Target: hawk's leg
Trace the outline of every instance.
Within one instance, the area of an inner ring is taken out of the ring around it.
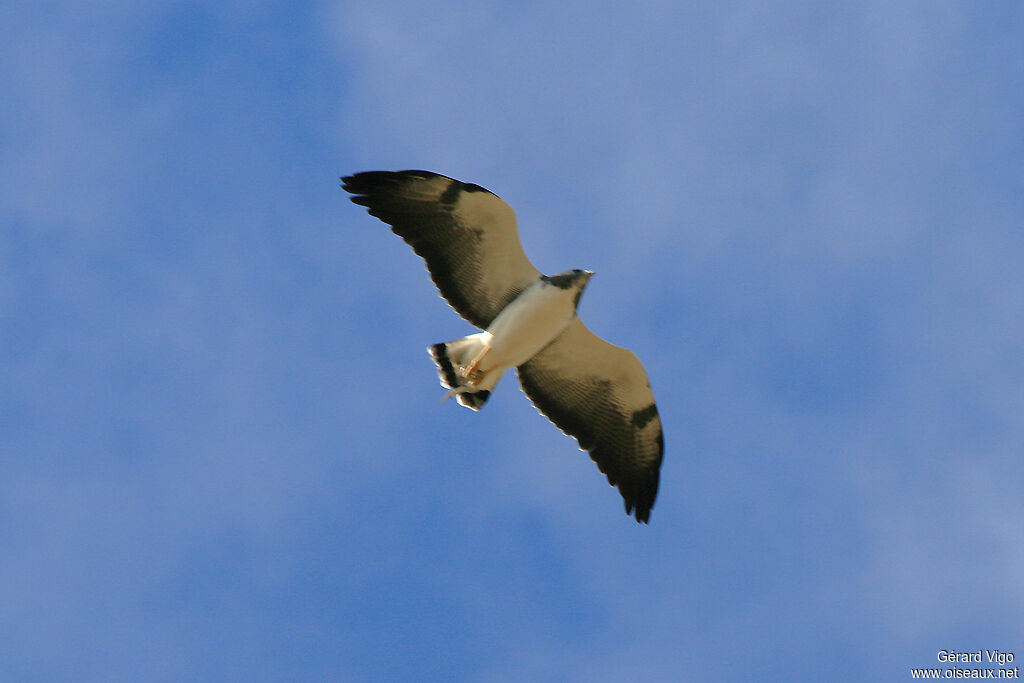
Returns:
[[[464,369],[463,373],[466,378],[467,382],[470,386],[475,386],[480,382],[483,377],[484,373],[479,371],[478,366],[486,354],[490,349],[489,343],[484,343],[481,349],[472,360],[468,366]]]

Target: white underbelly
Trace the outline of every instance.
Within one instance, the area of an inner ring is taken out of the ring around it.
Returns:
[[[554,286],[538,284],[530,287],[504,309],[492,322],[486,331],[490,348],[482,360],[480,368],[485,371],[495,367],[512,367],[522,365],[547,345],[562,332],[575,315],[575,293]]]

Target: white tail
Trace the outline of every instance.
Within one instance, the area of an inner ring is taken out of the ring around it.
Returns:
[[[435,344],[427,349],[438,368],[438,374],[441,385],[450,390],[444,398],[455,397],[459,404],[476,411],[482,407],[504,371],[495,369],[481,375],[477,372],[473,373],[476,383],[470,385],[470,378],[466,374],[467,369],[486,347],[483,337],[486,333],[479,333],[448,342]]]

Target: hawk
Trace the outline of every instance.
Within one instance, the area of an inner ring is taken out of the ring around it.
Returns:
[[[428,351],[437,366],[441,384],[459,404],[478,412],[507,370],[515,367],[523,390],[535,407],[565,433],[573,436],[622,495],[627,515],[633,513],[637,521],[647,523],[656,497],[664,445],[660,418],[644,367],[631,351],[610,344],[591,332],[576,315],[579,300],[593,273],[579,268],[550,276],[542,275],[527,258],[520,243],[514,210],[496,195],[478,185],[462,182],[430,171],[364,172],[342,178],[342,188],[352,194],[351,200],[386,223],[424,259],[431,278],[449,304],[481,332],[429,347]]]

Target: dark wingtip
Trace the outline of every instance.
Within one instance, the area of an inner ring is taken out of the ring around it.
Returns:
[[[637,522],[647,524],[649,521],[651,507],[642,505],[637,503],[635,507],[635,518]],[[625,510],[627,515],[634,513],[634,504],[627,500],[625,502]]]
[[[355,195],[365,195],[375,190],[387,185],[390,180],[393,185],[395,173],[384,171],[369,171],[356,173],[341,178],[342,183],[341,187],[346,191]]]

